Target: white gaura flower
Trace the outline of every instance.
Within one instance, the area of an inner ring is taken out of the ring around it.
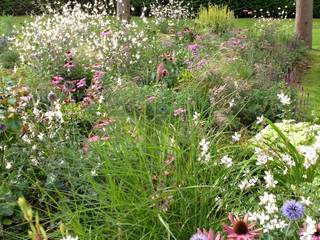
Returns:
[[[304,196],[301,196],[301,203],[306,206],[310,206],[312,204],[312,200],[311,202],[310,197],[305,198]]]
[[[277,94],[278,97],[281,103],[281,104],[285,105],[289,105],[291,104],[291,100],[289,96],[284,94],[282,91],[280,94]]]
[[[303,154],[305,159],[304,163],[304,167],[307,169],[311,166],[315,164],[316,164],[317,160],[318,160],[318,156],[317,152],[315,148],[311,146],[306,146],[304,145],[299,147],[299,151]]]
[[[235,105],[235,100],[233,98],[229,103],[229,108],[233,108]]]
[[[266,171],[265,174],[264,179],[266,183],[266,188],[271,189],[275,188],[275,187],[278,182],[277,180],[274,180],[272,173],[270,171]]]
[[[262,114],[260,117],[257,117],[256,125],[257,123],[258,125],[262,123],[264,121],[264,117]]]
[[[78,240],[80,239],[76,236],[77,237],[71,237],[73,236],[69,235],[65,237],[60,240]]]
[[[12,162],[6,162],[6,164],[5,169],[10,170],[12,167],[13,166]]]
[[[199,145],[200,149],[201,153],[200,151],[200,157],[199,155],[198,161],[203,163],[208,164],[209,160],[210,162],[211,156],[209,150],[209,148],[210,142],[209,142],[204,138],[200,141]]]
[[[197,126],[199,122],[200,114],[198,112],[194,112],[193,117],[193,121],[195,126]]]
[[[257,160],[256,164],[259,165],[264,165],[270,160],[272,160],[272,157],[269,156],[262,151],[263,150],[259,148],[255,148],[256,160]]]
[[[231,158],[227,155],[226,155],[222,157],[220,161],[220,163],[224,165],[228,168],[229,168],[233,165],[233,161],[232,158]]]
[[[236,131],[232,137],[233,142],[239,142],[241,137],[241,134],[237,132]]]

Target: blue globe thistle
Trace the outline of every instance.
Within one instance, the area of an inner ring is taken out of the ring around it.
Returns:
[[[302,218],[304,213],[304,206],[300,203],[294,200],[290,200],[286,202],[285,202],[282,207],[282,212],[283,216],[284,216],[290,220],[298,220]]]

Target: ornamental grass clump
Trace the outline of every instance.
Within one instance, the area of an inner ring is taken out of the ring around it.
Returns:
[[[234,12],[227,7],[229,6],[221,5],[210,5],[206,8],[207,7],[201,7],[198,17],[197,21],[200,26],[207,28],[209,28],[214,32],[218,34],[222,34],[226,32],[231,29],[234,25],[235,23],[235,19]]]

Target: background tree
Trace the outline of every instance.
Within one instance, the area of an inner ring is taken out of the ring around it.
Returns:
[[[119,19],[120,20],[130,22],[131,17],[130,10],[130,0],[117,0],[117,16]]]
[[[312,31],[313,11],[313,0],[296,0],[296,33],[298,38],[302,40],[311,48],[312,46]]]

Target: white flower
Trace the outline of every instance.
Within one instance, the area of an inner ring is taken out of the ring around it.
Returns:
[[[281,103],[281,104],[285,105],[289,105],[291,104],[291,100],[289,96],[285,95],[282,91],[280,94],[277,94],[278,97]]]
[[[241,136],[242,135],[237,132],[236,131],[232,137],[232,140],[235,142],[239,142],[241,137]]]
[[[10,170],[11,169],[13,165],[12,162],[6,162],[6,164],[5,168],[8,170]]]
[[[265,174],[264,179],[266,182],[266,188],[273,189],[271,188],[275,188],[275,187],[278,182],[279,181],[274,180],[272,173],[270,171],[266,171]]]
[[[200,153],[200,157],[199,155],[198,161],[199,161],[206,164],[210,161],[211,157],[211,156],[209,152],[209,148],[210,142],[208,142],[204,137],[200,142],[199,144],[201,152]]]
[[[255,148],[255,151],[257,163],[255,164],[260,165],[264,165],[270,160],[272,160],[272,157],[270,157],[262,151],[263,150],[259,148]]]
[[[220,161],[222,163],[220,164],[226,165],[227,168],[229,168],[233,165],[233,161],[232,158],[231,158],[227,155],[226,155],[222,157]]]
[[[290,166],[290,168],[295,166],[295,163],[290,155],[286,154],[283,154],[282,157],[282,161],[286,163],[289,168]]]
[[[233,98],[229,103],[229,108],[231,108],[235,106],[235,100]]]
[[[193,117],[193,121],[195,126],[197,126],[199,122],[200,114],[198,112],[194,112]]]
[[[305,159],[304,164],[304,166],[307,170],[310,166],[315,165],[318,159],[318,155],[316,149],[313,148],[315,147],[310,146],[306,146],[304,145],[299,147],[299,151],[304,155]]]
[[[305,205],[306,206],[310,206],[312,203],[310,199],[310,197],[305,198],[304,196],[301,196],[301,203]]]
[[[264,121],[264,117],[262,114],[260,117],[257,117],[256,125],[257,123],[258,125],[262,123]]]
[[[65,237],[60,240],[78,240],[80,239],[76,236],[77,237],[71,237],[73,236],[69,235]]]
[[[316,231],[316,221],[314,221],[311,217],[307,216],[305,221],[306,225],[303,231],[301,231],[300,235],[300,239],[303,240],[311,240],[313,235]]]

